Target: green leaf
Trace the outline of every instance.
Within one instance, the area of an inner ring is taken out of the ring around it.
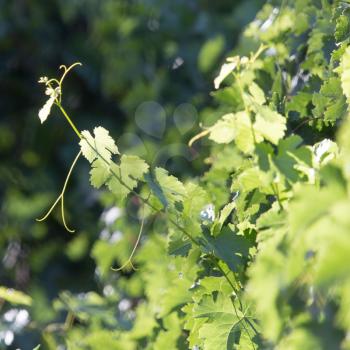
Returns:
[[[199,330],[202,326],[202,325],[206,323],[206,318],[195,318],[193,315],[194,309],[196,305],[195,303],[189,303],[182,308],[181,311],[183,311],[186,315],[184,326],[184,330],[188,330],[188,335],[187,340],[189,344],[189,347],[193,349],[200,348],[202,347],[203,340],[199,336]]]
[[[121,155],[120,164],[121,165],[111,164],[111,172],[113,176],[110,179],[107,184],[110,190],[115,194],[123,198],[127,196],[137,185],[139,180],[143,178],[144,174],[146,174],[149,168],[148,164],[143,160],[136,156]]]
[[[263,334],[270,339],[276,341],[283,327],[283,322],[279,312],[277,301],[281,289],[286,287],[285,278],[285,262],[283,256],[276,246],[278,242],[271,244],[269,240],[260,251],[255,262],[249,269],[249,282],[247,288],[248,294],[251,300],[255,301],[255,311],[260,321]],[[276,229],[274,233],[276,236]]]
[[[350,45],[346,50],[342,58],[341,63],[341,84],[343,92],[347,99],[348,105],[350,102]]]
[[[257,104],[262,105],[266,103],[265,92],[254,82],[249,85],[248,89],[253,98],[253,99]]]
[[[148,172],[149,166],[143,159],[136,156],[126,155],[122,155],[120,162],[120,170],[121,176],[123,181],[133,188],[136,187],[138,180],[142,179],[143,175]]]
[[[287,180],[293,183],[301,179],[299,173],[296,168],[297,164],[303,164],[307,169],[307,165],[312,166],[311,162],[312,158],[311,150],[307,148],[298,148],[302,142],[302,139],[296,135],[292,135],[285,139],[281,140],[278,146],[278,150],[277,155],[273,157],[273,162],[282,175],[283,174]]]
[[[240,332],[242,320],[245,316],[236,308],[234,308],[231,298],[219,292],[215,301],[212,295],[204,295],[200,303],[194,307],[193,316],[197,318],[205,318],[208,320],[198,329],[199,336],[204,342],[203,350],[233,350],[235,339],[239,332]]]
[[[257,114],[256,115],[256,119],[254,125],[254,130],[259,133],[267,140],[274,144],[277,144],[279,140],[283,138],[286,130],[286,120],[283,116],[266,106],[257,106],[256,109]]]
[[[181,333],[179,318],[176,313],[172,313],[172,314],[168,316],[163,319],[165,329],[159,332],[155,341],[152,345],[151,350],[178,349],[177,344],[178,338],[180,337]]]
[[[340,184],[337,186],[333,186],[330,188],[317,189],[312,186],[302,186],[295,194],[295,198],[290,207],[289,221],[292,232],[300,234],[304,230],[310,225],[311,225],[319,218],[326,214],[328,210],[332,205],[335,202],[340,199],[344,198],[345,190]],[[312,203],[312,210],[310,210],[310,203]]]
[[[8,288],[0,286],[0,299],[2,299],[12,304],[17,304],[21,305],[30,306],[32,303],[32,298],[28,295],[20,291],[10,288]]]
[[[81,133],[83,137],[79,144],[80,144],[82,153],[87,160],[91,163],[97,158],[101,158],[107,163],[111,163],[111,158],[113,154],[119,154],[118,148],[107,130],[100,126],[93,129],[95,137],[92,136],[89,131],[82,131]]]
[[[225,38],[221,35],[219,35],[213,38],[212,38],[205,42],[205,44],[201,47],[198,58],[198,64],[199,68],[203,73],[207,73],[215,64],[224,48],[225,44]]]
[[[237,146],[242,152],[247,153],[251,152],[254,148],[254,138],[252,130],[252,126],[250,118],[248,114],[244,111],[241,111],[234,114],[230,113],[225,115],[215,124],[210,129],[210,133],[209,138],[217,143],[229,143],[234,140]],[[263,140],[260,135],[255,135],[257,143]]]
[[[305,327],[301,327],[292,330],[290,334],[289,334],[281,341],[280,345],[282,349],[287,350],[296,350],[300,349],[311,350],[321,350],[325,349],[325,344],[322,344],[319,338]],[[333,342],[332,345],[336,345]],[[334,348],[339,348],[338,346]]]
[[[336,37],[337,42],[339,42],[345,40],[349,36],[350,28],[350,23],[349,16],[344,15],[340,15],[342,16],[339,16],[336,22],[335,39]]]
[[[340,303],[340,310],[338,316],[338,317],[345,329],[349,329],[350,327],[350,311],[349,313],[350,307],[350,281],[346,282],[348,283],[345,283],[339,294],[340,294],[340,299],[339,297]]]
[[[193,249],[186,258],[178,256],[171,260],[172,265],[168,271],[169,277],[168,285],[161,298],[158,303],[159,307],[158,317],[163,317],[169,314],[172,310],[177,309],[183,306],[188,302],[191,301],[191,288],[197,278],[198,271],[200,268],[198,264],[198,258],[200,253],[199,249]]]
[[[186,192],[186,196],[183,201],[183,214],[190,218],[194,221],[199,221],[200,217],[200,213],[204,206],[210,202],[210,198],[207,192],[200,186],[194,183],[187,183],[185,187]]]
[[[106,182],[110,176],[110,166],[100,159],[97,159],[93,161],[91,170],[90,171],[90,182],[92,186],[96,188],[100,188],[103,184],[107,183]]]
[[[151,173],[149,171],[144,177],[149,187],[154,195],[153,199],[154,198],[157,204],[159,203],[159,210],[161,210],[163,205],[164,208],[168,207],[169,204],[161,188],[156,181]]]
[[[206,276],[200,280],[200,292],[199,289],[196,293],[196,299],[197,297],[197,293],[201,295],[207,294],[211,295],[213,292],[218,291],[223,293],[223,295],[229,295],[232,291],[232,287],[228,282],[226,278],[222,276],[220,277],[210,276]]]
[[[99,349],[122,350],[132,350],[132,345],[125,339],[119,341],[120,336],[117,332],[101,329],[96,329],[88,334],[83,340],[86,345],[91,349]]]
[[[212,230],[214,236],[217,236],[220,232],[224,223],[236,206],[235,200],[225,205],[223,209],[220,212],[219,218],[218,219],[214,224]]]
[[[237,182],[239,185],[243,190],[243,191],[248,192],[256,188],[258,188],[262,185],[263,177],[262,179],[263,174],[259,169],[258,167],[253,167],[247,169],[240,174],[237,179]]]
[[[235,141],[236,145],[242,152],[247,153],[251,153],[254,149],[254,136],[257,143],[263,140],[260,134],[253,134],[252,122],[250,116],[246,112],[242,111],[237,113],[236,114],[236,136]]]
[[[235,118],[234,114],[230,113],[223,116],[215,125],[211,127],[210,132],[209,139],[213,140],[215,142],[220,144],[223,143],[230,143],[235,137]]]
[[[196,184],[192,183],[189,183],[185,185],[186,195],[183,199],[182,206],[183,206],[182,213],[181,224],[187,232],[190,232],[193,237],[201,234],[201,230],[200,223],[201,225],[200,214],[201,210],[210,202],[209,196],[203,188]],[[170,231],[168,243],[168,253],[171,255],[175,255],[186,256],[190,250],[192,245],[191,241],[177,228],[170,225],[169,230]],[[179,219],[173,218],[177,221]]]
[[[331,78],[325,81],[322,86],[320,90],[319,94],[314,94],[312,102],[316,106],[313,110],[313,114],[317,117],[329,121],[334,121],[343,117],[347,111],[346,100],[343,95],[342,90],[341,83],[339,79],[335,77],[331,77]]]
[[[184,257],[187,256],[192,246],[192,242],[186,237],[184,237],[184,234],[178,230],[172,230],[170,234],[169,233],[168,249],[168,253],[171,255],[175,255],[175,256],[179,255]]]
[[[299,117],[302,118],[308,116],[309,112],[309,109],[311,105],[313,95],[311,94],[313,93],[305,92],[299,92],[299,93],[292,97],[290,101],[286,105],[286,112],[288,113],[293,111],[299,113]]]
[[[146,302],[142,302],[137,306],[136,313],[136,317],[135,322],[132,329],[128,334],[134,339],[143,338],[151,335],[154,328],[156,328],[157,324],[154,313],[150,305],[145,303]]]
[[[240,60],[239,56],[233,56],[235,57],[231,57],[229,62],[228,63],[224,63],[221,68],[219,74],[214,80],[214,85],[215,89],[218,89],[223,81],[231,74],[231,72],[235,70]]]
[[[97,240],[99,241],[96,241],[93,247],[91,252],[91,256],[94,258],[102,276],[106,275],[110,270],[112,266],[114,261],[119,257],[118,251],[116,249],[116,244],[112,244],[106,241],[102,240]]]
[[[226,226],[217,237],[206,236],[206,243],[207,241],[206,247],[207,251],[213,253],[217,257],[225,262],[229,266],[232,271],[238,271],[243,262],[247,260],[249,253],[250,242],[243,236],[236,233],[232,231]]]
[[[155,176],[158,183],[168,203],[173,205],[177,202],[182,202],[186,193],[185,187],[177,178],[173,176],[168,174],[168,173],[165,169],[157,167],[155,170]]]

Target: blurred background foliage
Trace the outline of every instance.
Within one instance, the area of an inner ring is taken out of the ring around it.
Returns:
[[[202,162],[189,162],[181,156],[183,151],[169,149],[166,145],[187,142],[195,132],[199,121],[214,117],[206,109],[213,103],[210,96],[213,79],[224,58],[236,45],[242,28],[253,19],[265,1],[261,0],[145,0],[141,1],[99,0],[44,1],[40,0],[0,0],[0,194],[1,200],[0,223],[0,249],[2,262],[0,285],[23,291],[32,297],[29,301],[20,295],[10,303],[1,303],[0,348],[30,349],[42,342],[42,348],[55,349],[64,341],[56,336],[73,322],[71,309],[83,321],[91,311],[95,314],[95,322],[103,322],[113,329],[128,329],[131,319],[120,314],[142,292],[142,280],[133,280],[132,275],[112,272],[110,266],[118,262],[106,247],[115,246],[115,256],[127,258],[138,228],[123,223],[123,216],[114,224],[121,214],[107,195],[93,190],[89,185],[87,164],[80,162],[71,179],[66,197],[67,218],[77,230],[75,234],[69,234],[63,228],[58,210],[44,223],[36,223],[35,218],[41,216],[59,192],[70,164],[78,150],[76,137],[56,110],[43,129],[36,114],[44,102],[44,95],[36,81],[41,75],[56,76],[59,65],[82,61],[83,67],[75,70],[66,82],[64,104],[81,130],[101,124],[109,129],[123,151],[130,150],[152,163],[163,163],[172,173],[183,176],[202,173]],[[157,238],[148,254],[146,245],[142,260],[157,249],[159,260],[164,259],[164,240]],[[140,337],[153,328],[152,319],[133,328]],[[106,342],[103,348],[114,349],[109,343],[110,333],[101,331]],[[130,216],[134,205],[132,201],[126,205]],[[121,231],[128,238],[118,245]],[[95,337],[86,341],[94,349]],[[137,312],[144,312],[146,321],[147,310],[139,307]],[[101,215],[103,206],[110,208]]]

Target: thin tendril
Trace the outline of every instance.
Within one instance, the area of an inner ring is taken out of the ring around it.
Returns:
[[[210,133],[211,129],[206,129],[208,130],[205,130],[199,133],[193,137],[192,137],[188,143],[188,145],[190,148],[193,144],[195,142],[200,139],[204,137],[208,134]]]
[[[54,203],[51,207],[46,214],[46,215],[41,218],[37,218],[36,221],[40,222],[45,220],[50,214],[57,204],[61,198],[62,195],[60,194]]]
[[[60,83],[57,79],[53,78],[51,79],[50,79],[47,81],[45,85],[48,86],[52,87],[50,86],[51,82],[55,82],[59,87],[60,85]]]
[[[74,63],[70,66],[68,68],[64,65],[62,65],[58,68],[60,69],[64,69],[64,72],[59,82],[60,87],[61,86],[63,82],[64,79],[69,71],[74,68],[74,67],[79,65],[80,66],[83,64],[79,62],[76,62]]]
[[[140,241],[143,231],[144,223],[145,219],[144,210],[144,203],[142,206],[142,217],[141,224],[138,236],[136,242],[130,255],[126,262],[119,268],[115,269],[116,268],[110,268],[114,271],[120,271],[124,269],[127,265],[131,265],[132,269],[136,271],[137,270],[134,266],[132,262],[132,259],[135,253]]]
[[[66,178],[61,192],[54,203],[50,208],[46,214],[41,218],[37,218],[36,221],[40,222],[46,220],[61,199],[61,214],[63,223],[66,230],[72,233],[76,231],[71,229],[67,226],[67,224],[65,219],[64,208],[64,193],[65,193],[68,182],[76,163],[80,156],[82,152],[80,150],[79,152],[75,158],[70,168]]]

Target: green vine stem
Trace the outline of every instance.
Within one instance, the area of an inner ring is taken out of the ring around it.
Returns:
[[[81,134],[78,130],[75,125],[62,106],[60,100],[59,102],[57,101],[56,103],[62,113],[74,131],[79,138],[81,139],[83,138]]]

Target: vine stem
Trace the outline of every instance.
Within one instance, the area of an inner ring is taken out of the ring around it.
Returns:
[[[64,211],[64,194],[66,190],[67,185],[73,170],[82,152],[80,151],[79,151],[72,164],[67,175],[61,192],[54,203],[50,208],[46,214],[41,218],[36,219],[36,221],[40,222],[45,220],[50,214],[56,206],[59,201],[61,200],[61,213],[64,226],[66,230],[72,233],[76,231],[74,230],[73,230],[68,227],[66,223]]]
[[[72,311],[68,311],[68,312],[65,322],[63,326],[64,331],[68,331],[72,326],[74,322],[75,318],[75,316],[73,312]]]
[[[66,119],[78,137],[81,139],[83,138],[81,134],[78,130],[73,122],[64,109],[59,101],[56,101],[56,103],[59,108]]]

